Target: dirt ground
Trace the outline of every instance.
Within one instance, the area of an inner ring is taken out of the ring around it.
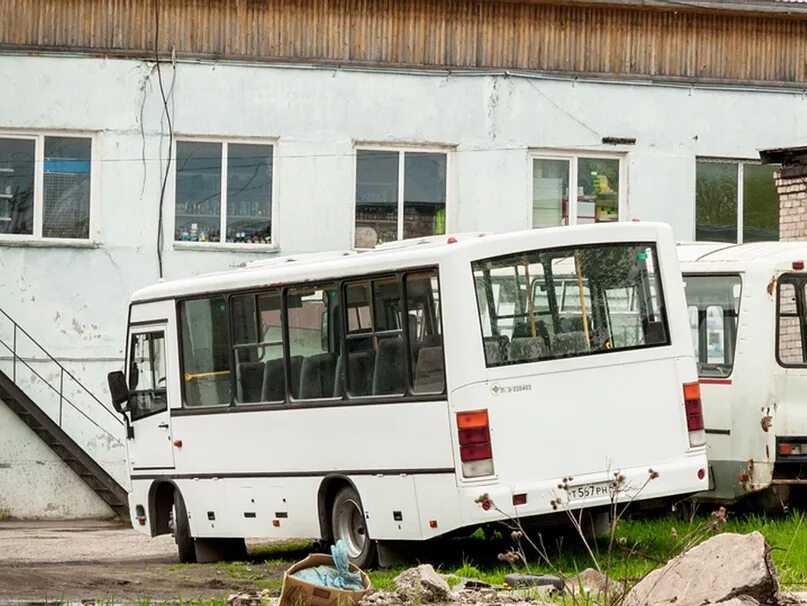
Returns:
[[[101,521],[2,521],[0,525],[0,602],[100,601],[128,603],[149,600],[201,600],[226,596],[237,591],[255,589],[258,582],[266,586],[279,588],[286,564],[258,562],[236,568],[220,564],[178,565],[176,548],[170,536],[151,538],[139,534],[128,525]]]

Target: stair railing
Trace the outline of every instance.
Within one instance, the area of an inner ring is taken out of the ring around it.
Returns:
[[[65,378],[71,381],[79,389],[79,393],[85,394],[118,424],[123,425],[123,421],[119,415],[105,405],[80,381],[39,343],[36,339],[16,322],[10,315],[0,308],[0,314],[11,323],[12,333],[11,345],[0,337],[0,342],[11,355],[12,362],[11,375],[12,382],[18,385],[17,380],[17,371],[18,363],[23,365],[54,392],[59,397],[58,418],[58,426],[63,429],[63,412],[65,403],[72,408],[93,425],[102,431],[119,444],[123,445],[120,439],[101,425],[73,402],[65,393]],[[19,354],[22,343],[18,343],[23,337],[26,343],[32,345],[44,355],[44,360],[55,364],[59,370],[59,382],[57,386],[37,371],[29,362],[38,362],[43,360],[28,356],[28,360]]]

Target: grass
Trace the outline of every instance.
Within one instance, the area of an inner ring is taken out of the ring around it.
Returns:
[[[641,518],[628,518],[621,521],[616,532],[617,539],[624,538],[624,547],[615,546],[612,553],[611,572],[615,578],[636,580],[680,552],[682,539],[694,528],[709,523],[709,515],[700,515],[689,521],[676,520],[671,517]],[[807,514],[795,512],[787,515],[773,516],[730,514],[722,532],[748,533],[758,529],[773,548],[772,556],[784,587],[790,590],[807,589]],[[506,575],[512,572],[525,572],[524,567],[514,567],[499,560],[497,556],[513,545],[506,529],[498,539],[484,540],[480,532],[470,538],[447,540],[424,544],[419,550],[420,563],[429,562],[442,574],[476,579],[496,585],[502,584]],[[256,590],[266,589],[278,594],[282,586],[281,571],[308,555],[314,545],[307,541],[288,541],[283,543],[251,547],[249,561],[212,564],[217,573],[253,584]],[[554,566],[566,576],[571,576],[594,565],[578,536],[569,531],[544,536],[546,547]],[[374,588],[387,590],[394,589],[394,578],[416,561],[407,565],[368,572]],[[537,574],[552,574],[552,568],[541,561],[529,546],[525,545],[530,572]],[[607,541],[597,541],[596,552],[601,566],[605,567]],[[168,566],[169,570],[180,571],[207,565],[188,564]],[[449,577],[449,584],[456,584],[459,580]],[[705,539],[711,536],[707,531],[701,538]],[[204,602],[212,606],[220,602]]]
[[[675,520],[669,517],[636,519],[624,519],[618,526],[616,537],[626,539],[624,548],[615,545],[611,555],[612,576],[623,579],[637,580],[681,551],[681,539],[695,528],[709,522],[709,516],[699,516],[690,521]],[[758,529],[774,549],[771,554],[783,584],[787,589],[797,590],[807,587],[807,521],[804,514],[796,512],[785,516],[769,517],[758,515],[730,516],[722,532],[749,533]],[[447,542],[438,555],[433,553],[422,560],[433,563],[439,572],[466,578],[473,578],[493,584],[502,584],[506,575],[512,572],[524,572],[524,568],[502,563],[497,556],[508,547],[508,540],[485,541],[479,537],[466,540]],[[554,566],[566,576],[572,576],[594,565],[579,538],[569,532],[546,539],[546,547]],[[375,588],[393,589],[395,578],[406,566],[385,570],[371,571],[369,575]],[[530,547],[525,545],[530,572],[537,574],[553,574],[552,568],[544,563]],[[595,552],[603,568],[607,557],[607,541],[599,540]],[[711,534],[707,532],[701,539],[707,539]]]

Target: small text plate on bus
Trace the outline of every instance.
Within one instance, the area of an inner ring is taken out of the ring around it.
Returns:
[[[584,484],[576,486],[571,486],[566,490],[569,501],[575,501],[605,497],[610,497],[611,486],[611,482],[607,481],[605,482],[600,482]]]

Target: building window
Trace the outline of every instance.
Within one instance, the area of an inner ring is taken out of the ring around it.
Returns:
[[[196,141],[178,141],[176,153],[176,209],[175,240],[182,241],[272,244],[272,211],[273,145],[245,143]]]
[[[532,227],[544,227],[618,221],[622,197],[620,183],[622,179],[623,163],[620,157],[555,156],[533,155],[531,159],[532,163]]]
[[[355,245],[359,248],[369,248],[382,243],[407,238],[414,238],[445,233],[446,225],[447,175],[448,157],[445,152],[419,151],[399,151],[360,149],[356,153],[356,220]]]
[[[91,176],[92,139],[88,137],[40,136],[0,137],[0,234],[43,238],[88,239],[90,235]]]
[[[751,162],[698,159],[696,163],[696,239],[702,241],[716,241],[737,243],[759,241],[775,241],[779,239],[779,203],[773,177],[776,167]]]

